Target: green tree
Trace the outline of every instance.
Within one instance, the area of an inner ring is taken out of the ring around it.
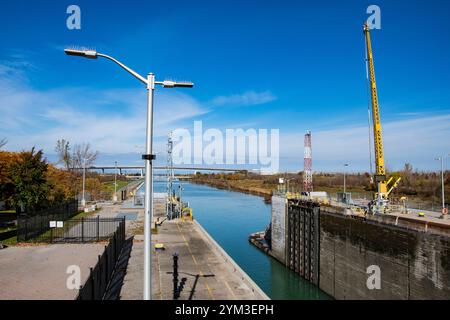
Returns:
[[[46,173],[48,169],[48,165],[46,159],[43,159],[43,151],[41,150],[35,152],[34,146],[31,151],[25,151],[20,153],[18,161],[10,166],[9,173],[11,179],[14,186],[14,192],[12,196],[12,204],[19,210],[27,212],[31,212],[47,206],[47,202],[46,197],[49,190],[49,185],[46,180]]]

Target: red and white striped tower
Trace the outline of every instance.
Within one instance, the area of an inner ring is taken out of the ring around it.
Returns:
[[[312,170],[312,159],[311,138],[311,133],[312,132],[308,131],[305,135],[304,142],[304,162],[303,187],[304,191],[310,192],[313,191]]]

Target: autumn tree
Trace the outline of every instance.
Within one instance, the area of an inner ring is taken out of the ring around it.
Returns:
[[[10,178],[13,185],[13,193],[11,199],[12,205],[19,211],[31,212],[47,206],[47,194],[49,190],[49,185],[46,180],[46,175],[48,168],[47,160],[43,158],[43,150],[35,151],[34,147],[32,150],[21,152],[19,155],[18,161],[10,165],[8,172]]]
[[[7,144],[7,140],[5,139],[1,139],[0,142],[0,149]]]
[[[96,151],[92,150],[90,144],[88,143],[83,143],[80,145],[75,145],[74,150],[72,157],[72,164],[74,168],[82,168],[85,163],[86,167],[93,165],[97,158],[99,154],[98,151]]]
[[[69,199],[73,199],[77,193],[79,184],[79,180],[74,172],[66,170],[59,169],[52,165],[48,165],[48,169],[46,173],[46,179],[49,185],[49,191],[47,196],[47,200],[51,203],[57,203],[62,202]]]
[[[19,154],[12,152],[0,151],[0,200],[5,202],[9,207],[11,200],[11,198],[14,192],[14,185],[9,173],[11,165],[17,162],[19,158]]]
[[[71,167],[72,162],[72,158],[70,152],[71,147],[70,146],[69,141],[64,140],[66,139],[60,139],[62,140],[58,140],[55,149],[56,154],[57,152],[58,158],[58,164],[63,164],[68,171]]]

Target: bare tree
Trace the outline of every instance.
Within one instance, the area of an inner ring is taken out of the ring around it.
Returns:
[[[70,147],[71,149],[69,142],[64,139],[60,139],[62,140],[58,140],[55,149],[56,153],[57,151],[58,159],[58,164],[64,164],[65,168],[68,170],[70,169],[72,161],[72,157],[70,153]]]
[[[0,140],[0,149],[7,144],[8,141],[4,138]]]
[[[80,145],[75,145],[74,150],[72,157],[72,166],[75,168],[82,168],[84,164],[84,160],[87,167],[93,165],[96,160],[98,156],[98,151],[91,150],[91,147],[89,143],[84,143]]]

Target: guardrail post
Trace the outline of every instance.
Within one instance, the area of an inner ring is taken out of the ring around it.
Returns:
[[[105,246],[104,252],[105,258],[106,267],[106,271],[108,278],[110,277],[110,273],[109,271],[110,267],[109,262],[109,254],[107,246]]]
[[[102,256],[98,255],[98,260],[97,264],[98,272],[98,278],[100,283],[99,284],[99,296],[101,297],[103,294],[103,275],[101,261],[101,257]]]
[[[81,233],[82,243],[84,243],[84,218],[81,218]]]
[[[97,241],[99,241],[99,227],[100,219],[99,221],[100,217],[98,215],[97,218],[96,224],[97,230],[96,229],[97,233]]]
[[[174,253],[173,256],[173,299],[176,300],[178,299],[178,253]]]
[[[118,233],[114,233],[113,237],[112,241],[113,239],[113,253],[114,261],[116,261],[117,257],[116,250],[117,252],[116,247],[117,242],[116,235]]]
[[[91,300],[95,300],[95,281],[93,273],[93,269],[94,268],[90,267],[90,274],[89,278],[91,282]]]
[[[25,231],[24,240],[27,241],[28,239],[28,219],[24,219],[25,223]]]
[[[124,243],[125,242],[126,234],[125,235],[126,229],[126,220],[125,216],[123,217],[122,226],[121,234],[122,238],[122,247]]]

